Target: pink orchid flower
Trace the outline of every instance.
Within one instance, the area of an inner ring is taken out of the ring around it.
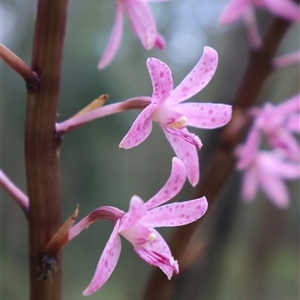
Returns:
[[[209,47],[205,47],[202,57],[193,69],[174,90],[171,72],[167,65],[155,58],[148,58],[147,65],[153,85],[153,92],[152,97],[141,97],[145,99],[148,98],[151,102],[139,115],[132,125],[129,131],[120,143],[119,147],[127,149],[137,146],[147,138],[152,129],[152,121],[156,121],[160,125],[176,154],[185,164],[187,171],[187,175],[192,185],[196,185],[199,179],[199,166],[197,152],[202,146],[200,139],[185,128],[188,126],[193,126],[199,128],[211,129],[223,126],[230,120],[232,109],[230,105],[207,103],[180,103],[193,96],[203,89],[208,84],[216,70],[218,58],[217,52],[213,49]]]
[[[235,21],[240,18],[245,17],[249,12],[253,10],[253,7],[257,7],[266,9],[273,14],[277,16],[291,21],[295,21],[300,22],[300,9],[298,4],[291,0],[231,0],[225,8],[221,15],[220,20],[220,24],[228,24]]]
[[[298,94],[277,105],[276,106],[270,103],[266,103],[261,109],[257,108],[252,109],[250,112],[256,118],[253,127],[251,128],[249,136],[252,135],[252,139],[259,141],[261,132],[264,133],[270,146],[282,150],[289,159],[294,160],[300,160],[300,146],[296,138],[292,133],[300,133],[300,94]],[[247,145],[254,144],[251,140]]]
[[[253,201],[257,193],[258,187],[260,187],[275,206],[279,208],[286,208],[289,204],[289,193],[284,181],[286,179],[290,180],[300,178],[300,165],[299,163],[287,160],[285,156],[281,153],[277,151],[263,151],[255,152],[255,155],[252,155],[252,160],[245,164],[245,156],[248,156],[248,151],[244,151],[244,146],[238,146],[236,153],[240,160],[237,166],[238,170],[244,171],[242,182],[242,198],[248,202]]]
[[[164,239],[154,228],[159,227],[166,227],[181,226],[195,221],[201,217],[206,212],[208,205],[206,198],[204,197],[198,199],[182,202],[177,202],[166,205],[161,205],[174,197],[183,187],[186,177],[185,165],[179,159],[175,157],[172,162],[172,170],[169,179],[163,187],[158,193],[145,203],[137,196],[131,197],[129,212],[121,214],[116,209],[116,222],[112,233],[104,249],[97,266],[92,281],[82,294],[88,296],[100,289],[108,279],[112,273],[117,263],[121,250],[121,242],[120,235],[126,238],[133,246],[136,253],[149,264],[160,268],[167,276],[170,280],[174,272],[179,273],[178,262],[174,259],[168,246]],[[70,239],[79,233],[86,224],[79,225],[72,230]]]
[[[105,49],[102,57],[98,64],[98,68],[101,69],[105,68],[113,59],[120,45],[122,35],[123,25],[123,10],[129,16],[132,29],[141,42],[144,47],[149,50],[154,46],[160,49],[164,49],[164,39],[157,31],[155,22],[151,12],[147,3],[152,1],[142,0],[116,0],[115,22],[113,28],[109,41]],[[154,2],[169,1],[167,0],[151,0]]]

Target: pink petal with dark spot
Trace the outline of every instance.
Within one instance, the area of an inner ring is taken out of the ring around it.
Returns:
[[[167,131],[163,126],[161,126],[163,130],[173,149],[178,157],[185,165],[188,178],[192,185],[194,186],[198,183],[200,174],[199,167],[199,162],[197,152],[195,145],[192,144],[183,139],[178,136],[175,136]],[[189,132],[185,129],[181,129],[184,133],[188,133]]]
[[[208,206],[207,199],[203,197],[198,199],[187,201],[181,202],[177,202],[170,204],[154,208],[148,211],[146,216],[142,220],[143,224],[147,226],[156,227],[167,227],[180,226],[188,224],[197,220],[204,215],[207,210]]]
[[[156,238],[152,243],[147,243],[142,246],[133,248],[139,256],[150,265],[157,266],[161,268],[163,272],[167,275],[168,279],[172,278],[173,272],[177,273],[179,272],[178,263],[173,258],[170,250],[167,244],[161,235],[157,231],[153,229],[153,233],[155,234]]]
[[[167,65],[161,61],[157,59],[153,58],[148,58],[147,61],[147,65],[152,82],[153,89],[152,100],[153,104],[161,104],[167,99],[168,99],[173,89],[173,82],[172,78],[171,71]]]
[[[190,98],[202,90],[210,81],[216,70],[218,61],[218,56],[217,52],[213,49],[208,46],[204,47],[204,52],[198,63],[196,65],[192,70],[174,90],[172,93],[170,100],[171,103],[177,103],[185,100]]]
[[[176,157],[175,156],[172,160],[172,168],[170,176],[165,184],[158,193],[151,198],[144,204],[147,209],[149,209],[157,206],[168,201],[178,194],[179,192],[182,188],[186,179],[186,170],[184,165],[182,161]]]
[[[154,46],[159,49],[162,50],[165,48],[165,41],[162,35],[157,32],[157,35]]]
[[[98,263],[92,281],[84,291],[83,294],[85,296],[91,295],[101,288],[108,279],[112,273],[117,263],[121,250],[121,242],[120,238],[118,234],[119,221],[117,221],[113,231],[106,245]]]
[[[141,143],[148,137],[152,130],[152,121],[151,117],[153,112],[156,109],[155,105],[150,104],[140,113],[132,125],[129,131],[121,141],[119,146],[120,148],[129,149],[138,145]]]
[[[188,118],[188,126],[194,126],[192,127],[211,129],[217,128],[226,125],[230,121],[232,113],[232,106],[223,104],[203,103],[180,103],[173,108],[180,113]]]

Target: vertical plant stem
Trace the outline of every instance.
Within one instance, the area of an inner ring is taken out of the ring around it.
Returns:
[[[60,227],[61,223],[61,211],[59,195],[59,164],[58,149],[61,141],[54,134],[58,100],[63,46],[69,0],[39,0],[38,3],[33,46],[32,69],[40,78],[40,85],[33,89],[28,89],[28,98],[26,116],[25,141],[25,151],[27,186],[30,205],[28,218],[29,224],[29,252],[30,274],[30,300],[60,300],[61,286],[61,262],[58,258],[55,272],[51,272],[51,279],[39,280],[42,270],[43,248]]]

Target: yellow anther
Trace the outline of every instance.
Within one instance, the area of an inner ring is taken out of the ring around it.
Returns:
[[[150,243],[151,243],[156,240],[156,235],[154,233],[150,233],[148,237],[148,240],[146,240]]]
[[[187,126],[187,124],[188,120],[186,116],[181,116],[181,117],[172,123],[167,126],[175,128],[180,129]]]

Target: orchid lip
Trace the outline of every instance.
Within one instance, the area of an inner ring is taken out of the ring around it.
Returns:
[[[147,242],[151,243],[155,241],[156,239],[156,235],[154,233],[150,233],[148,237]]]
[[[188,118],[185,116],[181,116],[181,117],[169,124],[165,124],[170,128],[174,128],[181,129],[186,127],[188,122]]]

